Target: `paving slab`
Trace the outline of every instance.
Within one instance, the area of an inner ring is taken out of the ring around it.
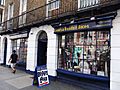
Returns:
[[[38,86],[33,86],[32,83],[33,83],[33,79],[30,77],[33,77],[33,75],[31,75],[25,72],[26,71],[17,70],[17,72],[15,74],[11,73],[11,69],[7,67],[4,67],[0,65],[0,90],[86,90],[84,89],[83,89],[77,86],[75,86],[71,84],[64,83],[56,80],[57,81],[50,81],[50,84],[41,88],[36,87]]]
[[[5,82],[17,88],[17,89],[21,89],[26,87],[31,86],[33,81],[32,78],[29,78],[33,76],[31,75],[27,75],[25,76],[19,77],[14,79],[6,80]]]

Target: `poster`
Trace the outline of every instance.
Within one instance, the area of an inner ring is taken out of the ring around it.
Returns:
[[[37,72],[38,80],[38,86],[41,87],[45,85],[49,84],[48,72],[46,66],[46,65],[42,66],[41,66],[37,68]]]
[[[83,58],[82,54],[83,56],[83,47],[81,46],[77,46],[75,47],[74,48],[74,60],[77,64],[77,66],[79,62],[78,59],[82,59]],[[79,54],[79,55],[78,56],[78,54]]]
[[[38,66],[36,69],[36,73],[35,78],[37,79],[38,85],[37,83],[38,87],[41,87],[49,84],[48,69],[47,71],[46,65],[42,65],[44,66]],[[35,82],[35,81],[34,80],[34,82]]]

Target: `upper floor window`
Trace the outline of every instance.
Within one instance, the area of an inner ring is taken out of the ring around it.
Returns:
[[[78,0],[78,8],[85,8],[94,6],[98,4],[100,0]]]
[[[0,5],[4,5],[4,0],[0,0]]]
[[[60,0],[48,0],[48,2],[49,8],[48,6],[49,11],[56,9],[58,9],[60,4]]]
[[[27,0],[20,0],[20,13],[18,14],[23,14],[21,13],[26,12],[27,6]]]
[[[9,3],[8,10],[8,20],[12,18],[13,18],[13,16],[14,4],[12,2],[10,5]]]
[[[2,13],[0,13],[0,24],[2,21]]]
[[[14,4],[12,3],[8,5],[8,13],[7,20],[9,20],[7,23],[7,27],[8,29],[12,29],[13,25],[13,18],[12,20],[13,16],[14,6]]]
[[[19,13],[21,16],[19,18],[19,25],[21,25],[26,23],[26,14],[25,13],[27,9],[27,0],[20,0],[20,9]]]

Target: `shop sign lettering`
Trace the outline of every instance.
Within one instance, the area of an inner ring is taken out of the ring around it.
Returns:
[[[85,29],[91,27],[88,25],[78,25],[78,29]]]
[[[73,26],[68,26],[67,28],[67,26],[56,29],[55,32],[59,32],[70,31],[81,29],[85,29],[89,28],[89,25],[71,25]]]
[[[112,24],[111,25],[111,20],[104,20],[100,21],[95,21],[81,24],[80,23],[78,24],[65,26],[62,26],[58,28],[56,28],[54,32],[57,33],[64,32],[73,31],[82,30],[95,28],[107,26],[111,26]]]

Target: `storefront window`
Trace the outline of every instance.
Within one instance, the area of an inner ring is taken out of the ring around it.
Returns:
[[[12,50],[16,50],[19,58],[19,61],[22,66],[22,64],[25,65],[26,64],[27,56],[27,44],[28,42],[26,38],[22,39],[20,39],[12,40]]]
[[[110,32],[108,31],[87,31],[83,32],[69,33],[62,35],[60,35],[58,36],[59,40],[59,49],[58,64],[58,68],[67,70],[72,71],[79,73],[92,74],[103,76],[109,76],[110,70]]]

